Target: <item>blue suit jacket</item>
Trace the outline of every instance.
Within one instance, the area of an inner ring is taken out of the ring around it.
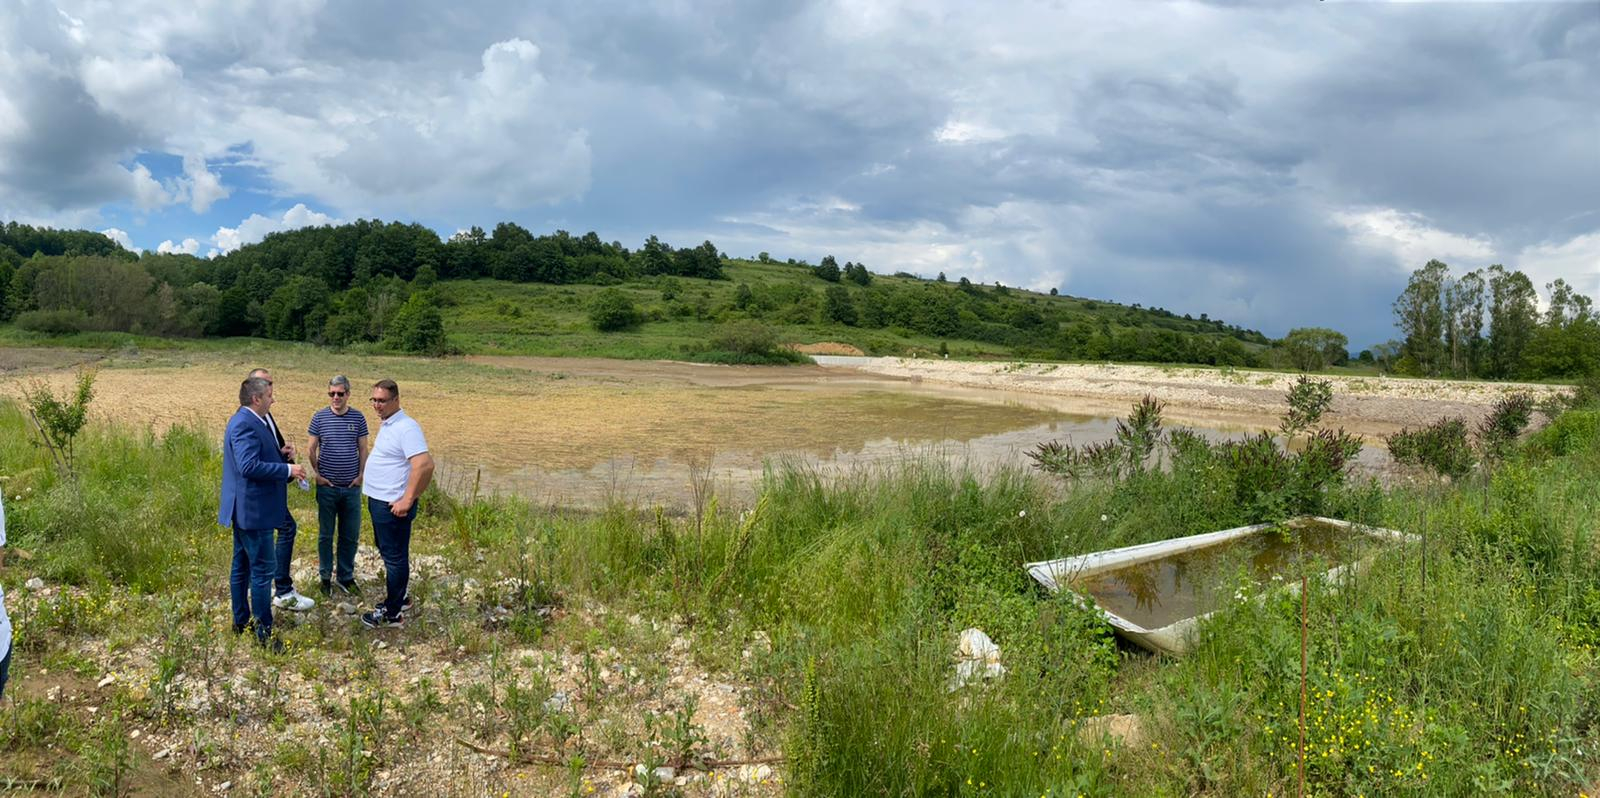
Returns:
[[[218,524],[246,530],[283,528],[288,517],[286,493],[289,471],[269,427],[249,409],[241,406],[228,423],[222,447],[223,473]]]

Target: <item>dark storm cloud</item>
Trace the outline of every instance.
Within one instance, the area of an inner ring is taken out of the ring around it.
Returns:
[[[89,206],[140,182],[123,167],[134,150],[202,150],[215,157],[242,146],[273,185],[342,218],[379,215],[417,219],[445,230],[503,220],[597,232],[632,245],[653,232],[680,244],[710,237],[734,254],[867,259],[879,271],[942,272],[1217,316],[1276,335],[1304,322],[1341,328],[1358,341],[1388,338],[1389,302],[1422,259],[1449,256],[1465,269],[1534,252],[1549,270],[1585,270],[1600,217],[1600,4],[1013,3],[977,6],[951,3],[489,3],[458,7],[419,2],[288,0],[175,14],[159,3],[118,11],[66,2],[85,22],[71,34],[46,6],[26,2],[12,24],[42,29],[55,48],[22,66],[57,107],[38,112],[24,138],[0,144],[0,182],[9,194]],[[167,94],[109,79],[87,94],[73,88],[93,58],[110,77],[151,62],[149,85],[171,82]],[[18,166],[27,150],[75,177],[56,181]],[[183,101],[133,124],[125,111],[169,94]]]

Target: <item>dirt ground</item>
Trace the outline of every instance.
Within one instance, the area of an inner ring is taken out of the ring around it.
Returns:
[[[1286,408],[1284,397],[1297,375],[1200,367],[1166,367],[1114,364],[1046,364],[973,362],[896,358],[824,358],[835,368],[848,368],[871,374],[986,390],[1035,394],[1069,400],[1086,412],[1125,413],[1129,404],[1149,394],[1166,403],[1168,418],[1207,427],[1239,424],[1271,429]],[[1323,376],[1333,384],[1335,399],[1325,422],[1354,432],[1373,442],[1404,427],[1425,425],[1445,416],[1460,415],[1475,423],[1501,396],[1522,391],[1540,399],[1562,390],[1549,385],[1384,377]]]
[[[478,357],[444,360],[351,356],[313,350],[265,356],[243,352],[117,352],[15,348],[0,350],[0,395],[17,396],[35,380],[63,388],[82,365],[99,369],[93,416],[158,429],[185,422],[220,430],[236,407],[238,381],[254,365],[274,367],[278,420],[297,433],[326,401],[325,385],[335,371],[351,376],[359,408],[377,432],[365,385],[389,375],[402,384],[402,406],[422,423],[441,467],[438,479],[448,491],[469,492],[474,484],[521,493],[541,502],[593,506],[617,499],[671,505],[686,493],[694,469],[704,469],[724,484],[746,490],[758,480],[768,457],[798,458],[805,463],[847,467],[889,458],[909,447],[944,446],[988,464],[1020,461],[1020,452],[1043,440],[1067,437],[1083,441],[1110,434],[1106,423],[1148,393],[1165,402],[1167,423],[1235,433],[1275,428],[1293,375],[1210,368],[972,362],[920,359],[819,356],[820,366],[768,367],[578,358]],[[1412,379],[1331,377],[1336,398],[1325,424],[1344,427],[1380,449],[1384,435],[1454,414],[1476,423],[1497,398],[1516,389],[1547,396],[1550,386]]]

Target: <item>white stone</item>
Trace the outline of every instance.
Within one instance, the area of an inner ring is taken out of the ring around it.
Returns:
[[[110,685],[116,681],[115,674],[108,674],[97,683],[97,688],[104,688]]]
[[[665,783],[674,779],[676,775],[676,770],[668,766],[661,766],[654,769],[651,773],[654,778],[659,782]]]
[[[37,576],[29,579],[24,583],[26,588],[31,591],[36,591],[41,590],[45,587],[43,580]]]

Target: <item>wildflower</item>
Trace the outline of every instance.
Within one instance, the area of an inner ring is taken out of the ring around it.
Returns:
[[[1026,510],[1019,510],[1018,517],[1021,518],[1025,518],[1027,514],[1026,515]]]
[[[1104,522],[1108,521],[1108,517],[1105,513],[1100,516],[1100,521]]]

